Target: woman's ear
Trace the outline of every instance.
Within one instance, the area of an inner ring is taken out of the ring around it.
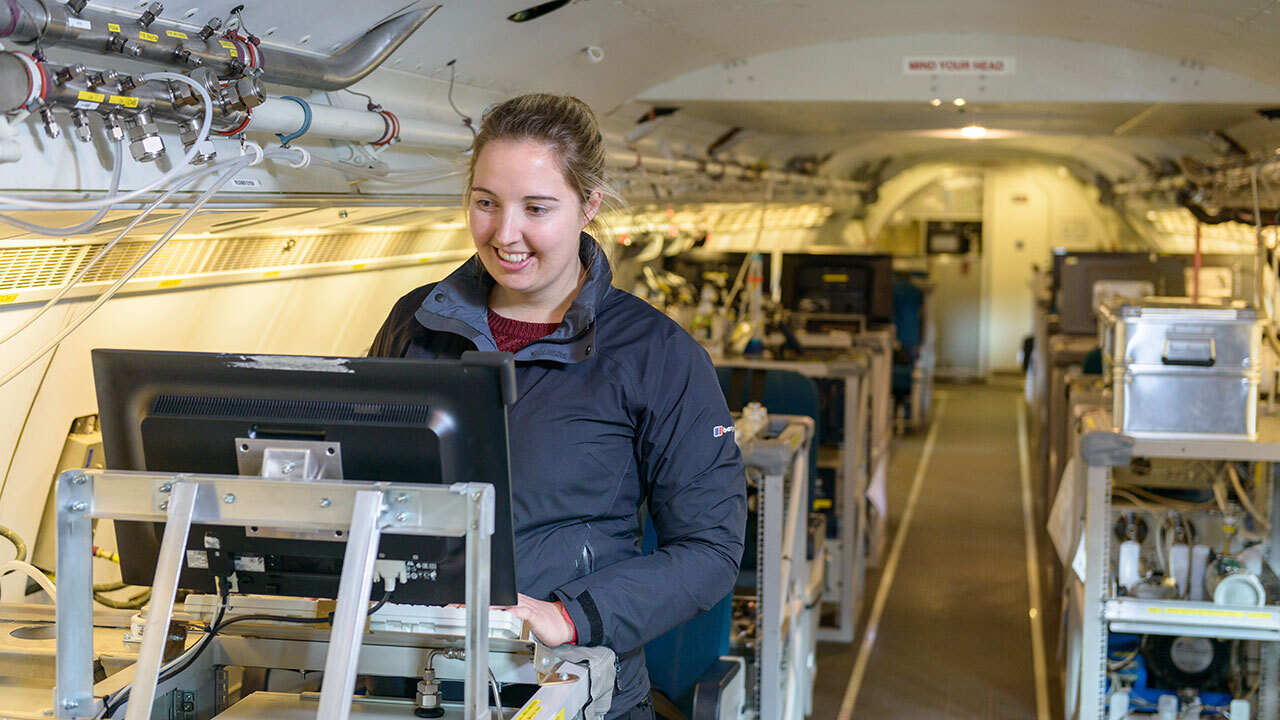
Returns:
[[[599,211],[602,203],[602,193],[598,191],[592,191],[584,204],[583,210],[585,219],[584,228],[590,224]]]

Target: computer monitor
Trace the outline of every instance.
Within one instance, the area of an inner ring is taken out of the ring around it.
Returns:
[[[1056,310],[1059,316],[1059,329],[1064,334],[1085,335],[1097,333],[1097,319],[1094,309],[1096,291],[1100,283],[1119,281],[1145,282],[1154,296],[1183,296],[1185,292],[1184,262],[1180,257],[1148,253],[1116,252],[1075,252],[1055,251],[1053,273]]]
[[[495,486],[496,515],[491,547],[491,599],[497,606],[517,603],[508,452],[507,409],[516,399],[512,357],[505,353],[466,353],[460,361],[187,353],[99,349],[92,354],[106,465],[110,469],[241,475],[240,451],[243,446],[308,441],[336,447],[343,479],[404,483],[484,482]],[[238,592],[309,597],[336,597],[345,542],[307,539],[266,528],[192,525],[179,587],[214,592],[214,573],[235,572]],[[408,563],[408,581],[395,587],[393,602],[431,605],[465,602],[465,539],[383,534],[377,558]],[[139,586],[152,584],[164,524],[116,521],[122,580]]]
[[[665,257],[663,261],[664,269],[682,276],[699,289],[710,283],[721,284],[727,288],[732,287],[748,255],[743,252],[732,252],[712,251],[700,249],[674,256]],[[771,292],[770,276],[771,255],[765,252],[760,254],[764,279],[762,286],[763,292]]]
[[[871,324],[891,323],[893,319],[893,256],[885,254],[810,254],[788,253],[783,256],[781,280],[781,293],[783,306],[795,312],[864,315]]]

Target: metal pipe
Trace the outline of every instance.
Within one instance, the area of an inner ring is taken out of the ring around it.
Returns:
[[[251,50],[238,40],[214,36],[203,39],[191,27],[160,19],[144,25],[136,15],[86,8],[77,13],[66,5],[23,1],[19,18],[9,38],[24,45],[38,43],[43,47],[70,47],[108,55],[114,54],[180,69],[209,68],[222,77],[243,74],[250,65]],[[347,87],[370,74],[442,6],[434,5],[407,9],[371,28],[348,47],[334,56],[322,58],[281,50],[259,48],[261,80],[310,89],[337,90]],[[0,29],[7,28],[12,18],[11,4],[0,2]]]
[[[387,132],[387,125],[381,113],[312,104],[312,120],[306,136],[371,143],[383,139]],[[473,134],[460,123],[455,125],[423,120],[400,118],[399,140],[408,145],[461,150],[471,146]],[[300,130],[304,120],[303,108],[296,102],[272,97],[254,110],[249,127],[252,131],[286,134]]]

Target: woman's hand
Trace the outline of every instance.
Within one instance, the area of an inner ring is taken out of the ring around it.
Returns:
[[[510,612],[517,617],[528,622],[533,633],[541,643],[549,647],[554,647],[572,642],[575,636],[575,627],[567,620],[561,605],[557,602],[547,602],[535,599],[519,593],[517,605],[500,608]]]

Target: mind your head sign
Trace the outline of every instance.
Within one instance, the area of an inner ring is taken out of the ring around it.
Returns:
[[[1011,75],[1015,73],[1015,57],[1005,57],[974,56],[970,57],[936,56],[908,56],[903,58],[903,75]]]

